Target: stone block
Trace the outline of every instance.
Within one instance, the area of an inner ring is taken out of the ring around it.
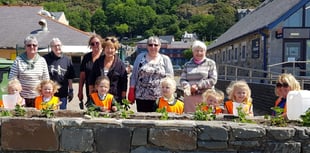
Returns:
[[[16,118],[12,118],[8,120],[2,120],[1,133],[1,142],[3,150],[36,150],[53,151],[57,151],[59,147],[58,133],[55,127],[55,123],[51,120],[47,119],[36,119]]]
[[[147,128],[138,128],[134,129],[132,138],[132,142],[131,144],[135,146],[140,145],[146,145],[147,143]]]
[[[299,142],[289,142],[281,143],[271,142],[266,144],[265,153],[300,153],[301,151],[301,143]]]
[[[92,129],[80,128],[64,128],[62,131],[60,139],[61,149],[61,150],[66,151],[88,152],[93,152],[93,148],[92,146],[94,142],[93,131]]]
[[[223,141],[227,141],[228,139],[228,130],[224,127],[220,125],[216,126],[218,125],[207,125],[209,126],[204,126],[200,127],[202,131],[199,135],[198,139],[201,140],[206,140]]]
[[[167,128],[151,128],[149,132],[149,136],[148,140],[153,144],[158,146],[163,147],[174,150],[193,150],[197,148],[196,144],[197,140],[197,132],[192,129],[185,129],[175,128],[171,129]]]
[[[245,125],[241,125],[235,126],[237,125],[231,126],[232,130],[232,137],[236,139],[252,139],[263,138],[266,134],[266,130],[262,127],[257,125],[249,124],[243,124]]]
[[[131,130],[128,128],[102,128],[95,131],[95,139],[96,151],[102,153],[128,153],[130,152],[131,140],[131,135],[132,137]]]

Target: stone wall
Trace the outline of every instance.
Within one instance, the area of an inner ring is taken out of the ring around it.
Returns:
[[[173,153],[177,152],[186,153],[225,152],[237,153],[238,152],[262,152],[271,153],[275,152],[288,153],[305,153],[310,152],[310,129],[305,127],[272,127],[263,125],[238,123],[229,121],[205,121],[183,120],[176,119],[172,120],[140,119],[95,118],[90,119],[86,119],[82,117],[59,117],[50,119],[39,117],[26,118],[10,117],[0,117],[1,125],[1,148],[0,152],[21,152],[25,153],[42,152],[61,152],[65,153],[74,152],[74,153],[83,152],[116,153]],[[142,114],[144,117],[148,114]],[[152,116],[151,112],[148,116]]]

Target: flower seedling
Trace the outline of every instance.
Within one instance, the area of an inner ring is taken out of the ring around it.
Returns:
[[[168,111],[167,113],[166,107],[162,107],[164,108],[159,108],[155,111],[162,114],[161,115],[160,119],[163,120],[168,120],[169,116],[168,115]]]
[[[25,107],[19,106],[21,105],[16,105],[14,111],[14,116],[18,117],[25,116],[26,112],[24,108]]]
[[[194,114],[194,119],[197,120],[214,120],[216,117],[216,115],[212,113],[212,108],[208,108],[207,110],[203,108],[206,108],[206,103],[202,102],[204,103],[201,103],[196,106],[196,110]]]

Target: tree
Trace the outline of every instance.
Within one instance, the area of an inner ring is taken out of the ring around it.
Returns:
[[[96,11],[91,18],[91,30],[96,32],[98,34],[102,36],[105,36],[108,32],[110,30],[109,26],[105,24],[106,22],[106,17],[104,11],[101,9],[97,9]]]
[[[183,57],[187,59],[188,60],[189,60],[193,57],[192,53],[193,54],[191,50],[192,49],[187,49],[183,51]]]

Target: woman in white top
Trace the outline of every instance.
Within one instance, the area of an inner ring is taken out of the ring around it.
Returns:
[[[128,96],[128,100],[132,102],[136,101],[137,109],[138,112],[154,112],[155,110],[154,105],[156,101],[161,95],[161,91],[160,86],[161,80],[167,76],[174,76],[173,67],[171,61],[169,57],[163,54],[159,53],[161,45],[160,38],[153,36],[147,39],[147,52],[139,54],[136,59],[134,63],[132,74],[130,80],[130,87]]]

